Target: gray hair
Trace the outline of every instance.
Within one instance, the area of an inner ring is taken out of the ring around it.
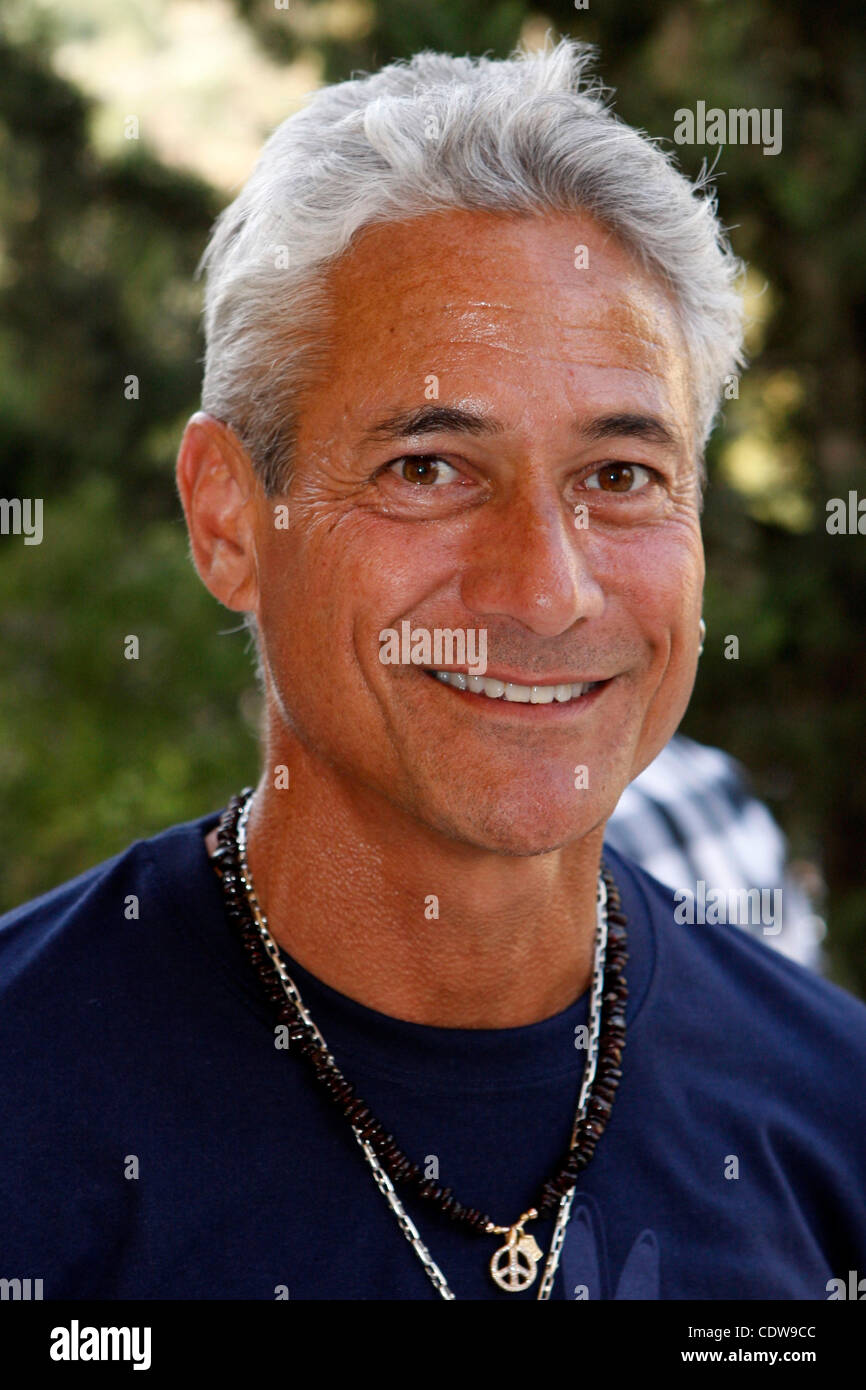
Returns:
[[[286,491],[297,437],[298,401],[326,357],[328,310],[324,273],[362,227],[451,209],[509,212],[582,211],[602,222],[670,291],[690,358],[696,445],[701,453],[715,421],[723,387],[743,364],[741,299],[736,286],[743,267],[729,247],[705,164],[693,183],[676,168],[671,154],[614,115],[606,104],[606,88],[585,73],[595,54],[591,46],[564,37],[540,53],[517,50],[508,60],[451,56],[431,51],[320,90],[272,133],[240,194],[219,216],[200,264],[207,272],[204,314],[206,346],[202,407],[236,430],[269,496]]]

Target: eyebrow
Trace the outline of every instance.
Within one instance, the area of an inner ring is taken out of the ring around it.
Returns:
[[[362,442],[380,442],[439,433],[458,433],[480,436],[500,435],[505,432],[505,425],[493,417],[463,408],[433,405],[398,411],[381,420],[363,433]],[[628,437],[673,448],[678,442],[676,434],[658,417],[639,413],[619,412],[598,417],[584,424],[574,421],[574,432],[588,442],[598,442],[615,438]]]
[[[364,433],[363,442],[395,440],[405,437],[443,432],[477,435],[491,435],[504,433],[504,425],[491,417],[459,407],[435,406],[425,406],[397,412],[380,421]]]
[[[577,426],[578,432],[591,443],[621,437],[637,438],[649,443],[655,443],[673,447],[678,443],[676,434],[659,417],[636,413],[620,413],[599,417],[584,426]]]

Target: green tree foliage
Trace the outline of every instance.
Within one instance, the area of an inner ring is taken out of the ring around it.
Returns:
[[[27,496],[63,488],[92,473],[120,474],[130,499],[159,511],[173,505],[163,479],[176,434],[199,387],[198,291],[191,279],[218,202],[211,189],[160,164],[139,141],[129,141],[129,157],[112,163],[100,161],[87,139],[87,100],[49,68],[44,37],[15,45],[0,31],[0,116],[2,261],[0,267],[0,437],[4,489]],[[123,388],[127,375],[138,376],[141,396],[133,406]]]
[[[86,99],[50,68],[50,35],[35,25],[28,38],[14,42],[0,30],[0,450],[3,497],[43,498],[43,544],[29,547],[16,536],[0,536],[0,831],[9,850],[0,884],[0,911],[51,886],[157,828],[222,804],[231,788],[256,779],[255,687],[245,634],[225,635],[239,624],[203,591],[191,568],[185,531],[173,481],[174,460],[185,420],[198,403],[203,345],[199,328],[200,289],[192,277],[220,202],[210,187],[164,166],[137,140],[124,160],[102,161],[88,140]],[[123,655],[126,635],[140,638],[139,660]],[[130,396],[129,377],[138,378],[138,397]]]

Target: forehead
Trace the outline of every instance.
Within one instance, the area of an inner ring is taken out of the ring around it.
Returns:
[[[331,314],[327,379],[332,388],[350,376],[355,403],[392,400],[396,389],[415,399],[431,374],[438,378],[442,395],[478,390],[484,379],[494,394],[516,390],[521,397],[558,395],[573,410],[581,399],[597,405],[651,405],[677,415],[688,412],[687,358],[672,299],[667,291],[606,228],[584,213],[519,216],[481,212],[453,211],[364,228],[348,252],[330,267],[326,278]]]

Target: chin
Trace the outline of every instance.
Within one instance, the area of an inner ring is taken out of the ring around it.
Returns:
[[[516,806],[500,799],[485,803],[479,795],[462,810],[455,801],[446,809],[440,808],[432,815],[421,813],[421,818],[433,823],[438,830],[449,838],[476,848],[506,856],[531,857],[555,851],[581,840],[604,824],[614,808],[598,805],[595,797],[592,804],[584,804],[578,816],[573,800],[568,805],[556,806],[550,805]]]

